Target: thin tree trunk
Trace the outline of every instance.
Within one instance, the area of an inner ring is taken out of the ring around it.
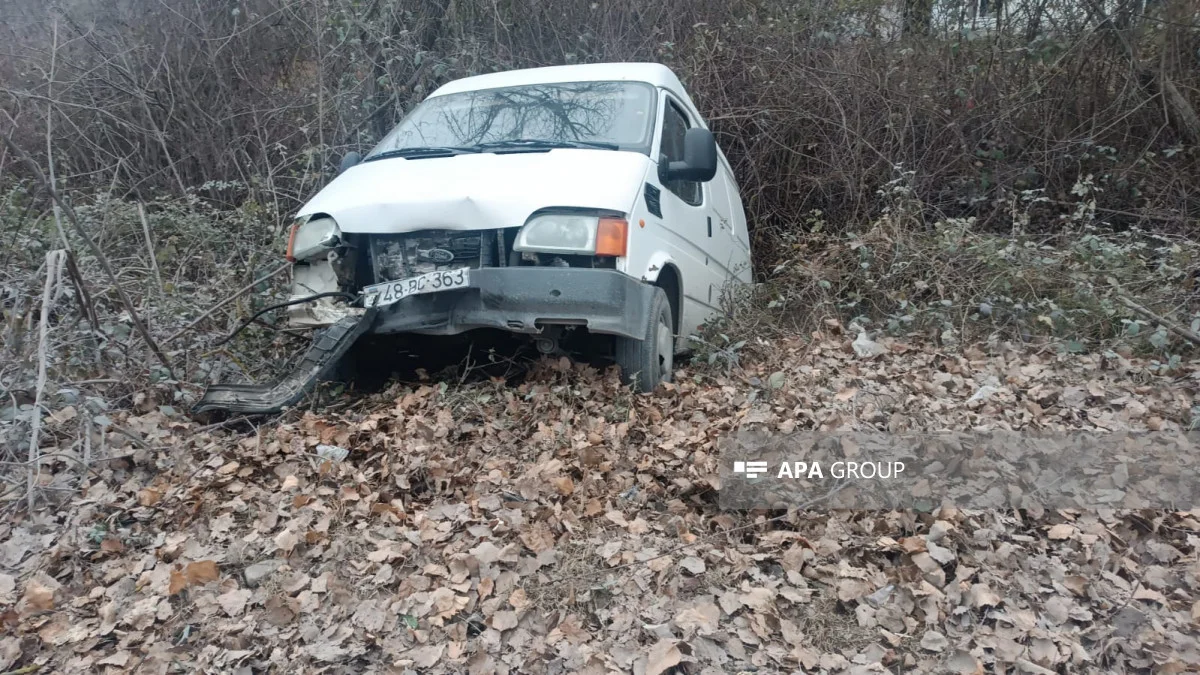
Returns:
[[[42,397],[47,378],[47,369],[49,316],[64,270],[67,251],[61,249],[48,252],[45,258],[46,277],[42,297],[37,346],[38,362],[33,405],[31,412],[30,425],[31,429],[28,454],[27,495],[28,511],[32,513],[35,503],[36,489],[40,474],[40,433],[43,408]]]
[[[138,202],[138,211],[143,230],[148,252],[150,266],[157,282],[157,288],[160,295],[163,291],[163,283],[160,271],[157,264],[154,244],[143,204]]]
[[[47,110],[45,139],[46,146],[48,181],[53,190],[56,185],[56,179],[52,138],[53,138],[53,89],[57,60],[58,38],[58,18],[57,13],[53,13],[53,33],[50,65],[47,77]],[[52,202],[52,209],[57,232],[64,249],[71,250],[61,220],[61,211],[57,202]]]
[[[1200,117],[1187,97],[1175,84],[1174,74],[1182,69],[1182,65],[1192,59],[1189,31],[1184,29],[1195,15],[1194,0],[1168,0],[1165,10],[1167,22],[1164,26],[1162,40],[1160,68],[1158,74],[1158,87],[1163,96],[1170,120],[1178,133],[1191,145],[1200,145]]]
[[[1163,96],[1169,114],[1169,118],[1176,131],[1192,145],[1200,145],[1200,118],[1195,109],[1170,78],[1166,72],[1160,71],[1157,76],[1159,88]]]

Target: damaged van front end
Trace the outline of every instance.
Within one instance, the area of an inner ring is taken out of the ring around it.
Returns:
[[[361,161],[355,161],[300,210],[289,234],[287,257],[294,262],[288,319],[289,326],[321,330],[297,375],[270,386],[224,385],[210,387],[196,410],[222,409],[239,412],[274,412],[292,404],[364,334],[414,333],[450,336],[483,327],[536,336],[573,327],[634,340],[642,340],[655,289],[626,268],[631,215],[646,176],[655,170],[650,158],[656,88],[643,82],[588,81],[514,86],[481,102],[471,89],[427,101]],[[591,114],[591,125],[607,133],[561,133],[548,106],[564,109],[593,107]],[[536,117],[546,112],[542,132],[529,139],[529,118],[521,120],[522,129],[496,132],[515,106]],[[463,132],[491,109],[493,127]],[[442,146],[447,127],[456,129],[450,142]],[[421,115],[421,108],[433,105],[436,115]],[[604,115],[620,117],[606,126]]]
[[[571,148],[455,157],[453,162],[367,160],[340,177],[302,210],[292,238],[296,266],[292,293],[293,299],[342,290],[362,295],[362,307],[379,309],[371,333],[457,334],[480,327],[537,335],[548,325],[580,325],[599,333],[635,336],[639,331],[632,318],[646,294],[642,283],[624,273],[630,210],[648,163],[644,155]],[[294,306],[288,318],[297,326],[331,325],[353,308],[333,296]]]

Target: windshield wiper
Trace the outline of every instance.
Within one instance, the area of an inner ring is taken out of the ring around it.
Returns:
[[[481,143],[474,147],[481,150],[510,149],[530,149],[535,150],[561,148],[586,148],[612,150],[619,150],[619,145],[615,143],[594,141],[572,140],[515,139]]]
[[[445,157],[468,153],[477,153],[481,151],[474,147],[448,146],[430,146],[426,147],[411,147],[388,150],[368,157],[362,161],[371,161],[396,157],[410,158],[410,159],[430,157]]]

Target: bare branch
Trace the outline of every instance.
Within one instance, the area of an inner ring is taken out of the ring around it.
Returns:
[[[13,154],[29,168],[39,185],[62,209],[67,216],[78,236],[85,241],[91,252],[97,259],[130,316],[135,328],[173,380],[175,376],[171,364],[152,337],[139,315],[136,308],[124,290],[106,255],[88,234],[72,208],[49,184],[37,163],[7,135],[2,135],[3,140]]]

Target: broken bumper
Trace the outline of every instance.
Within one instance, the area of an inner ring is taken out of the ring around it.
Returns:
[[[644,324],[655,288],[614,270],[570,268],[516,267],[472,269],[469,286],[456,290],[408,297],[390,306],[366,310],[347,308],[342,317],[316,335],[313,344],[295,369],[279,382],[264,385],[220,384],[210,386],[192,411],[198,413],[218,410],[251,414],[272,414],[297,403],[336,364],[362,335],[407,332],[441,335],[451,335],[478,328],[495,328],[515,332],[537,334],[547,325],[582,325],[591,331],[640,339],[644,334]]]
[[[441,335],[452,335],[478,328],[495,328],[513,332],[536,334],[546,325],[575,325],[588,327],[590,332],[640,338],[644,335],[644,321],[653,297],[654,287],[615,270],[543,267],[500,267],[471,269],[469,287],[452,291],[411,296],[381,309],[370,331],[377,334],[408,332]]]
[[[292,372],[276,383],[263,385],[243,384],[217,384],[209,386],[201,399],[193,408],[193,414],[219,410],[251,414],[268,414],[277,412],[296,403],[315,386],[318,381],[330,371],[361,335],[365,333],[375,318],[374,310],[368,310],[364,314],[344,317],[316,335],[312,345]]]

